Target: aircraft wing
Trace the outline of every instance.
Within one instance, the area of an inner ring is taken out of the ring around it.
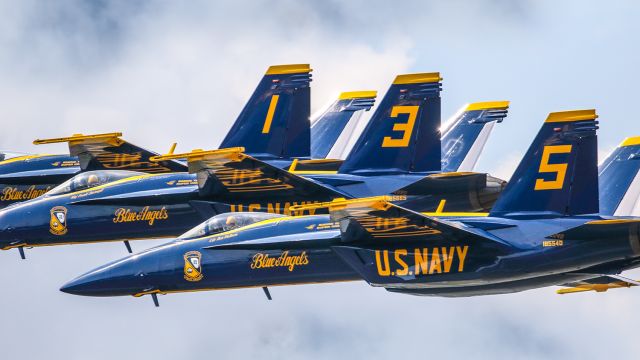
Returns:
[[[639,281],[627,278],[617,275],[603,275],[587,279],[580,281],[559,285],[566,288],[557,290],[557,294],[567,294],[590,291],[600,292],[604,292],[610,289],[621,288],[627,288],[640,285]]]
[[[317,208],[328,208],[331,216],[331,221],[340,222],[343,242],[354,242],[373,241],[380,245],[379,241],[390,240],[394,242],[406,239],[413,241],[434,240],[463,241],[461,240],[487,241],[491,234],[478,232],[474,229],[466,228],[459,224],[439,219],[395,205],[391,201],[399,200],[393,196],[380,196],[350,200],[340,199],[327,203],[293,206],[290,210],[296,212]],[[492,237],[490,241],[502,242],[498,239]]]
[[[446,172],[444,173],[437,173],[428,175],[417,181],[393,192],[395,194],[404,194],[408,195],[432,193],[440,193],[444,191],[447,193],[459,192],[486,186],[488,176],[486,173],[466,172]]]
[[[126,170],[153,173],[183,172],[187,170],[186,166],[174,159],[165,161],[157,162],[150,161],[150,158],[159,154],[130,143],[121,139],[122,133],[103,133],[105,134],[84,135],[78,134],[68,137],[33,140],[36,145],[67,142],[71,156],[79,156],[81,171],[104,170]]]
[[[277,197],[281,199],[308,197],[329,200],[347,195],[310,179],[304,178],[288,171],[269,164],[244,153],[244,148],[239,147],[208,151],[198,150],[183,154],[159,156],[152,159],[156,161],[169,160],[175,158],[187,158],[189,171],[197,174],[198,183],[201,196],[214,196],[222,201],[260,200],[261,198],[270,199]]]
[[[484,231],[465,227],[459,224],[432,217],[392,204],[393,197],[389,196],[376,197],[348,200],[337,200],[323,204],[296,206],[291,210],[298,211],[309,210],[314,207],[328,207],[331,220],[339,222],[342,243],[334,244],[331,248],[341,259],[371,285],[389,288],[422,288],[430,278],[422,275],[438,272],[444,276],[449,273],[464,271],[468,252],[477,249],[502,253],[510,251],[511,247]]]

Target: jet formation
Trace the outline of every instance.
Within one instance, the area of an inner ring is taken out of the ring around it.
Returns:
[[[125,141],[121,132],[38,139],[33,144],[68,143],[69,154],[3,154],[0,163],[0,250],[17,250],[23,260],[27,249],[43,246],[121,241],[132,254],[95,269],[63,285],[60,290],[70,294],[96,297],[149,295],[158,307],[158,295],[182,292],[258,287],[271,300],[270,286],[362,280],[373,286],[408,295],[457,297],[502,294],[558,285],[560,294],[636,286],[639,282],[619,275],[640,263],[640,218],[635,218],[639,205],[640,136],[627,138],[598,166],[597,153],[598,114],[592,109],[550,112],[509,182],[474,169],[494,127],[508,117],[509,101],[484,101],[465,105],[444,125],[441,120],[442,77],[436,72],[397,75],[377,104],[377,91],[344,91],[315,118],[311,118],[311,68],[308,64],[270,65],[218,148],[175,153],[175,142],[165,154],[152,151]],[[130,242],[169,237],[170,242],[135,254]]]

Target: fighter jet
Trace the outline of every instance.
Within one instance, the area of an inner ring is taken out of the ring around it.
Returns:
[[[397,199],[418,204],[418,198],[429,204],[444,205],[469,211],[488,208],[502,188],[503,182],[478,173],[442,173],[438,171],[427,171],[426,165],[440,169],[439,108],[440,78],[438,74],[399,75],[360,139],[370,139],[383,145],[376,157],[368,145],[355,145],[361,149],[351,153],[341,166],[356,170],[356,162],[363,166],[382,165],[390,167],[362,174],[325,174],[333,171],[301,170],[303,163],[314,165],[325,160],[297,160],[293,151],[283,151],[278,148],[258,152],[256,141],[250,143],[247,148],[237,147],[238,141],[224,141],[222,146],[235,146],[212,151],[201,151],[157,157],[156,161],[168,161],[187,157],[192,174],[182,173],[139,175],[80,191],[66,188],[55,189],[40,199],[0,212],[0,243],[4,249],[71,243],[87,243],[101,241],[119,241],[177,236],[216,214],[245,210],[290,213],[290,206],[355,196],[341,190],[343,186],[366,191],[368,187],[372,196],[398,189]],[[482,128],[493,121],[501,121],[506,115],[507,102],[476,104],[464,114],[465,120],[458,123],[456,127]],[[460,130],[454,146],[467,143],[473,148],[475,130]],[[437,134],[435,155],[424,143]],[[450,151],[455,161],[462,162],[465,156],[464,152]],[[250,123],[254,129],[263,129],[269,121]],[[298,175],[299,171],[324,174],[306,178]],[[392,124],[403,113],[407,123]],[[287,171],[281,168],[287,160],[290,165]],[[268,119],[270,105],[263,108]],[[352,105],[359,97],[349,96]],[[290,142],[291,136],[279,137]],[[361,156],[360,151],[368,152],[368,156]],[[389,116],[393,121],[389,127]]]
[[[196,182],[194,177],[186,172],[187,166],[175,160],[149,162],[149,158],[158,154],[146,151],[119,139],[121,133],[86,135],[78,135],[67,138],[36,140],[37,144],[67,142],[73,156],[68,156],[69,166],[58,156],[37,156],[19,159],[10,159],[0,164],[0,169],[5,169],[7,174],[0,180],[12,184],[39,182],[51,186],[78,171],[78,165],[85,170],[100,168],[104,170],[83,172],[56,186],[38,198],[16,204],[0,211],[0,249],[18,248],[24,259],[24,247],[39,245],[86,241],[84,235],[93,238],[104,223],[100,221],[100,214],[110,213],[107,225],[113,224],[125,231],[141,223],[152,230],[165,227],[155,225],[164,221],[155,221],[156,217],[170,216],[178,222],[192,213],[187,202],[173,211],[154,206],[158,198],[157,194],[138,184],[150,184],[152,190],[159,181],[169,199],[189,197]],[[244,145],[249,153],[276,166],[287,166],[293,157],[308,158],[310,154],[310,93],[311,69],[308,64],[270,66],[223,141],[222,147]],[[85,200],[97,200],[96,195],[112,189],[118,189],[125,185],[132,185],[135,192],[120,205],[111,198],[91,203]],[[42,171],[45,167],[42,163],[66,169],[63,176],[52,179],[47,174],[60,174],[56,171]],[[66,227],[69,223],[82,226],[76,232]],[[149,232],[162,236],[166,230]],[[24,167],[34,167],[35,171],[26,171]],[[183,228],[168,231],[182,233]],[[318,141],[332,141],[329,137]],[[141,202],[146,194],[148,202]],[[128,251],[131,246],[125,241]],[[107,240],[112,236],[105,233]]]
[[[159,155],[121,139],[122,133],[114,133],[87,135],[78,134],[68,137],[35,140],[34,144],[38,145],[65,142],[69,144],[69,154],[31,154],[0,159],[0,209],[13,203],[32,199],[42,195],[78,174],[96,171],[101,173],[85,174],[74,179],[75,188],[79,190],[84,186],[96,186],[125,177],[139,175],[128,171],[156,174],[187,171],[186,165],[176,161],[150,162],[148,158]],[[269,159],[280,156],[309,157],[309,126],[307,121],[310,111],[309,83],[311,70],[308,64],[277,65],[270,67],[228,134],[223,144],[243,144],[254,154],[262,158],[262,152],[267,153]],[[330,125],[340,128],[329,113],[317,120],[318,124]],[[297,84],[302,85],[297,90],[296,101],[291,101],[292,89],[289,95],[282,93],[284,88],[296,89]],[[317,139],[316,146],[322,146],[335,140],[328,135]],[[294,117],[301,120],[291,122],[291,129],[279,124]],[[286,84],[278,84],[282,75]],[[119,172],[104,172],[104,170],[118,170]],[[359,111],[344,112],[350,115]],[[281,154],[284,149],[289,154]],[[284,142],[279,139],[286,136]],[[371,106],[374,100],[370,99]]]
[[[122,133],[106,133],[102,134],[85,135],[79,134],[64,138],[35,140],[33,144],[45,144],[59,142],[69,142],[70,154],[51,155],[47,154],[34,154],[11,157],[0,162],[0,209],[17,202],[33,199],[42,195],[56,186],[76,175],[81,173],[100,170],[122,170],[149,173],[161,173],[179,171],[186,171],[186,166],[176,161],[159,162],[152,162],[148,159],[158,154],[127,142],[121,138]],[[95,177],[87,176],[83,178],[95,178],[97,182],[106,181],[106,176]],[[117,171],[110,179],[118,178]]]
[[[64,285],[60,290],[75,295],[98,296],[151,295],[157,307],[157,295],[189,291],[261,287],[270,299],[268,286],[360,280],[389,291],[412,295],[456,297],[502,294],[556,285],[567,286],[560,293],[590,290],[602,291],[610,288],[638,285],[636,281],[620,276],[620,271],[637,266],[640,255],[640,218],[616,217],[599,214],[596,121],[595,110],[578,110],[550,114],[514,174],[511,180],[488,216],[464,217],[443,213],[419,213],[394,204],[389,196],[344,200],[298,206],[293,210],[300,211],[323,207],[329,209],[330,215],[286,217],[264,214],[259,219],[235,218],[238,214],[224,214],[185,234],[178,240],[100,267]],[[245,226],[229,229],[238,219]]]

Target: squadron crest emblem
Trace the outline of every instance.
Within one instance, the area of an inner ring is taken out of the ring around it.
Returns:
[[[184,254],[184,262],[185,260],[184,269],[184,276],[185,280],[193,282],[200,281],[203,277],[202,270],[201,257],[201,253],[197,251],[191,251]]]
[[[50,211],[50,233],[57,235],[63,235],[67,233],[67,209],[62,206],[55,206]]]

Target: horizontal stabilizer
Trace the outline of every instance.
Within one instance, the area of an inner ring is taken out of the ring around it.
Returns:
[[[156,162],[150,161],[150,158],[158,154],[130,143],[121,139],[122,133],[115,133],[109,133],[89,135],[75,134],[69,137],[45,139],[38,139],[32,142],[36,145],[67,142],[71,156],[77,156],[80,162],[80,166],[83,171],[102,170],[125,170],[152,173],[186,172],[186,166],[175,160]]]
[[[343,162],[343,160],[337,159],[314,159],[304,160],[294,159],[287,171],[297,174],[334,174],[338,172],[338,170]]]
[[[464,191],[477,188],[479,184],[486,184],[488,175],[484,173],[464,172],[450,172],[448,173],[440,173],[428,175],[421,179],[394,192],[394,194],[419,195],[424,194],[444,192],[449,193]]]
[[[582,225],[548,236],[548,238],[562,240],[566,239],[575,240],[582,240],[611,239],[628,238],[632,237],[636,239],[636,244],[638,240],[640,225],[640,219],[636,218],[619,218],[615,219],[606,219],[589,221]]]
[[[198,184],[201,196],[215,196],[222,201],[233,201],[271,199],[298,199],[302,197],[310,197],[329,200],[346,195],[335,190],[309,179],[304,178],[264,162],[244,153],[244,148],[238,147],[211,151],[195,150],[189,153],[160,156],[151,159],[160,161],[175,158],[187,158],[189,172],[197,174]]]

